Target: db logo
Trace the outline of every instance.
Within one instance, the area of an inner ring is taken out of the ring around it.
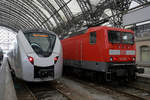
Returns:
[[[126,51],[125,50],[121,50],[120,54],[123,55],[127,54],[126,53]]]

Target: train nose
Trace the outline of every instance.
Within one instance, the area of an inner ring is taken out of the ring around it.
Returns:
[[[44,78],[42,79],[50,77],[53,78],[54,76],[54,66],[43,67],[35,66],[34,65],[35,70],[34,68],[34,78],[42,78],[40,79]]]
[[[47,71],[39,71],[39,74],[41,78],[45,78],[49,76]]]

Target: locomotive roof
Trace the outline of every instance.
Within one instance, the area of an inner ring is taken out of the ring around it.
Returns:
[[[128,29],[118,28],[114,27],[102,26],[97,26],[95,27],[91,27],[87,30],[91,30],[96,31],[101,29],[112,30],[121,31],[130,32],[134,32],[132,30]]]
[[[112,30],[119,31],[130,32],[134,32],[132,30],[120,28],[113,27],[103,26],[97,26],[95,27],[91,27],[86,29],[80,30],[76,32],[72,32],[74,33],[68,35],[67,38],[68,38],[79,35],[84,34],[88,31],[96,31],[101,29]]]

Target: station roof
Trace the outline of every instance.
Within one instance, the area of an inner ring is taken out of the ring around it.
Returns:
[[[81,26],[88,24],[94,23],[102,21],[101,23],[108,23],[114,26],[121,25],[122,18],[121,14],[117,14],[123,12],[121,11],[129,10],[130,7],[132,2],[133,2],[139,5],[149,2],[149,0],[0,0],[0,26],[4,26],[13,29],[14,31],[31,29],[40,28],[54,31],[59,35],[64,34],[71,30],[73,30],[80,27]],[[104,20],[105,18],[109,18],[109,22],[108,20]],[[111,17],[108,16],[113,16]]]

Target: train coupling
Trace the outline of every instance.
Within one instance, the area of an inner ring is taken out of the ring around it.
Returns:
[[[143,74],[144,72],[144,68],[137,68],[136,71],[137,72],[140,74]]]

